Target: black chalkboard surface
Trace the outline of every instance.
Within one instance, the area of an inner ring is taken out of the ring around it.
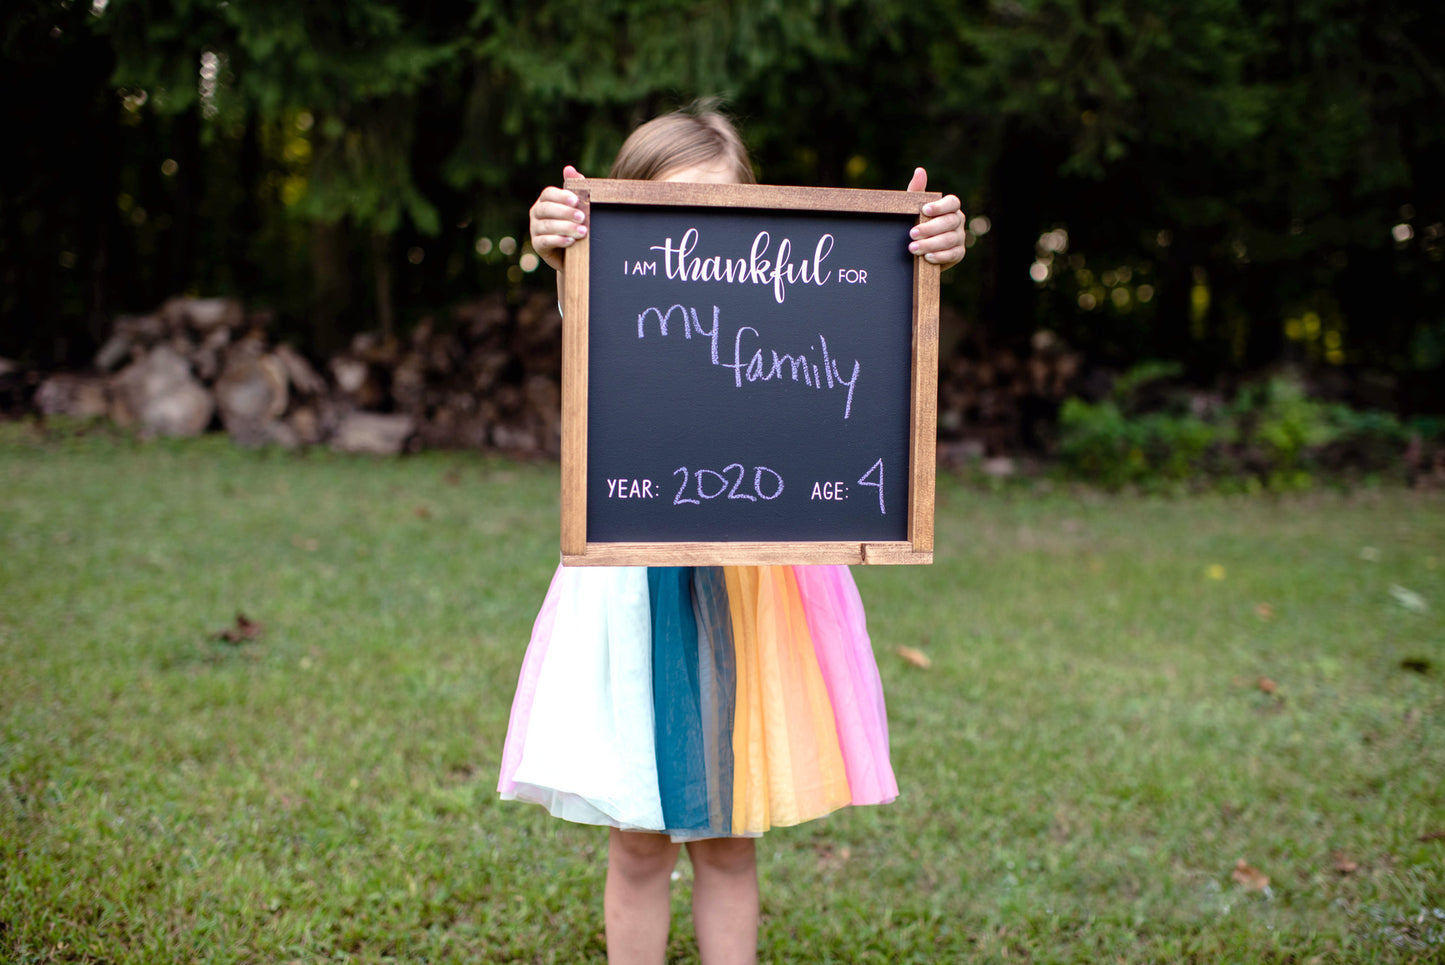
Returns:
[[[927,562],[931,560],[934,410],[936,378],[937,268],[917,261],[905,248],[921,206],[937,194],[586,180],[567,183],[591,210],[589,238],[568,251],[564,284],[564,562],[568,564],[676,564],[860,562]]]

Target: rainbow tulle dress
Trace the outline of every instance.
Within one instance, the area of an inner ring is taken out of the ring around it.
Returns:
[[[499,786],[502,798],[540,803],[556,816],[572,821],[668,833],[676,839],[759,835],[771,827],[798,824],[850,805],[887,803],[896,797],[882,688],[856,586],[846,566],[766,567],[558,567],[537,618],[514,697]]]

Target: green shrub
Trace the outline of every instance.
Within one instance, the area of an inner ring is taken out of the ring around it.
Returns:
[[[1378,473],[1402,469],[1401,457],[1412,431],[1426,439],[1438,439],[1443,426],[1405,428],[1392,413],[1360,410],[1311,398],[1300,379],[1282,374],[1243,388],[1231,402],[1198,415],[1190,409],[1188,394],[1167,384],[1181,373],[1178,365],[1153,362],[1138,366],[1119,378],[1109,397],[1096,403],[1073,397],[1062,406],[1057,453],[1067,473],[1112,488],[1134,485],[1150,488],[1187,483],[1220,485],[1227,488],[1290,490],[1311,487],[1320,471]]]
[[[1148,445],[1146,450],[1150,467],[1167,480],[1187,480],[1203,471],[1210,451],[1220,440],[1220,430],[1202,419],[1189,415],[1174,415],[1166,413],[1154,413],[1141,417],[1140,422],[1145,428]]]
[[[1262,403],[1253,414],[1247,409],[1240,414],[1246,419],[1254,415],[1253,439],[1265,447],[1272,468],[1287,472],[1301,467],[1307,450],[1321,447],[1335,440],[1337,431],[1330,421],[1327,408],[1308,397],[1303,386],[1294,380],[1279,377],[1269,380]]]
[[[1070,468],[1084,477],[1111,487],[1117,487],[1134,480],[1143,462],[1143,455],[1132,439],[1134,427],[1112,400],[1090,403],[1078,398],[1069,398],[1063,404],[1060,415],[1059,454]]]
[[[1198,417],[1159,412],[1128,418],[1111,399],[1095,404],[1074,398],[1065,401],[1060,418],[1062,430],[1058,451],[1064,462],[1085,478],[1113,487],[1134,483],[1147,483],[1158,480],[1183,481],[1204,472],[1211,451],[1220,439],[1218,429]]]

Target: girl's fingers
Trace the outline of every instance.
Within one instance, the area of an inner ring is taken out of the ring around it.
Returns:
[[[585,235],[585,229],[579,229],[579,234],[571,234],[560,232],[540,232],[532,235],[532,242],[533,248],[540,252],[546,249],[567,247],[573,244],[581,237]]]
[[[965,219],[957,196],[950,195],[922,207],[925,220],[910,231],[911,240],[909,250],[929,262],[947,268],[961,261],[965,255]]]
[[[533,220],[529,226],[534,248],[540,248],[539,242],[545,243],[548,239],[557,238],[566,238],[569,243],[587,234],[587,226],[570,220]]]
[[[955,235],[961,239],[964,229],[964,220],[961,213],[956,212],[952,214],[930,219],[916,226],[911,230],[910,235],[915,241],[926,241],[935,239],[941,236]]]
[[[562,252],[587,233],[586,214],[576,193],[559,186],[548,186],[541,191],[536,202],[529,208],[529,232],[533,248],[545,263],[558,270],[563,267]],[[582,178],[581,174],[571,164],[563,168],[563,179]]]
[[[930,223],[918,226],[912,232],[913,239],[909,245],[909,252],[916,254],[921,254],[940,251],[964,245],[964,233],[961,218],[952,224],[946,223],[936,226]]]
[[[924,260],[930,263],[939,265],[942,269],[946,269],[962,261],[966,253],[966,249],[962,246],[958,246],[939,252],[931,252],[923,255]]]
[[[948,268],[961,261],[966,254],[966,250],[962,242],[955,239],[956,243],[951,244],[934,242],[930,243],[925,247],[920,245],[914,253],[931,264],[936,264],[943,268]],[[910,245],[911,250],[915,247]]]
[[[547,263],[556,267],[561,264],[561,253],[575,243],[575,239],[560,236],[548,237],[533,238],[533,246],[538,255]]]
[[[959,211],[962,204],[956,195],[948,195],[940,199],[923,206],[922,213],[929,217],[935,217]]]
[[[552,234],[558,234],[579,237],[586,233],[586,225],[576,218],[569,216],[562,217],[535,217],[530,220],[530,228],[533,235]]]
[[[573,239],[561,237],[533,236],[533,248],[544,263],[556,270],[560,270],[563,266],[563,253],[573,243]]]
[[[529,231],[534,249],[545,262],[555,268],[561,268],[560,251],[570,246],[587,233],[584,213],[575,194],[558,187],[547,187],[529,211]]]
[[[575,193],[559,187],[552,186],[544,189],[538,197],[537,205],[552,204],[558,204],[569,207],[577,208],[581,202]]]
[[[586,220],[584,213],[580,207],[559,201],[546,201],[540,200],[529,210],[529,216],[533,222],[553,221],[558,222],[582,223]]]

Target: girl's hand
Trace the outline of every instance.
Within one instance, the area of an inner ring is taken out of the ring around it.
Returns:
[[[926,220],[911,230],[909,251],[944,269],[959,263],[965,256],[965,219],[959,198],[951,194],[923,206],[921,210]],[[927,173],[920,167],[916,169],[906,190],[922,192],[926,189]]]
[[[587,218],[576,194],[561,187],[546,187],[529,211],[529,225],[532,247],[543,261],[558,271],[562,271],[564,250],[588,233]],[[563,170],[564,180],[583,177],[574,166],[568,165]]]

